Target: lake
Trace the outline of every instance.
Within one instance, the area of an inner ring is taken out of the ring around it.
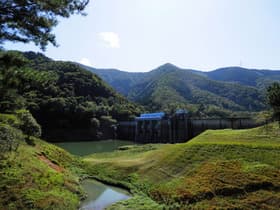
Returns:
[[[123,200],[125,200],[131,197],[129,193],[125,190],[118,188],[106,185],[102,183],[92,179],[87,179],[82,182],[82,186],[87,193],[88,197],[83,201],[82,202],[80,206],[80,210],[102,210],[116,202]]]
[[[89,155],[95,153],[107,152],[111,152],[118,149],[118,147],[126,145],[131,145],[135,143],[130,141],[116,140],[103,140],[101,141],[91,141],[71,142],[67,142],[53,143],[56,145],[64,149],[72,154],[80,156],[84,156]]]

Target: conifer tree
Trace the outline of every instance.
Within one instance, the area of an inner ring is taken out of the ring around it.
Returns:
[[[58,23],[58,17],[62,17],[67,18],[73,14],[80,14],[84,15],[83,11],[90,0],[87,0],[18,0],[0,0],[0,44],[5,41],[22,42],[26,43],[33,42],[44,50],[49,43],[54,44],[52,45],[57,46],[55,36],[52,32],[52,30]]]

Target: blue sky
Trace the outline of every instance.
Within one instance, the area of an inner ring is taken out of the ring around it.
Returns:
[[[61,19],[59,25],[54,29],[59,44],[58,48],[49,45],[45,54],[56,60],[67,60],[81,62],[85,64],[100,68],[116,68],[128,71],[148,71],[168,62],[183,68],[189,68],[206,71],[227,66],[241,66],[250,68],[269,69],[280,69],[280,0],[275,0],[91,0],[85,12],[89,13],[86,17],[78,16],[72,16],[68,19]],[[40,49],[31,44],[5,43],[5,49],[11,49],[40,51]]]

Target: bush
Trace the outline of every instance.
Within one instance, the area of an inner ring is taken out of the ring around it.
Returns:
[[[274,82],[276,83],[271,84],[267,89],[267,97],[269,105],[273,108],[274,113],[274,117],[278,120],[279,124],[279,128],[280,126],[280,83]]]
[[[17,111],[16,114],[22,123],[21,124],[20,128],[23,132],[25,134],[29,137],[27,138],[30,139],[30,136],[39,137],[41,136],[41,128],[40,126],[29,111],[25,110],[19,110],[21,111]]]
[[[7,152],[16,151],[18,147],[20,139],[22,138],[22,135],[20,131],[8,125],[0,123],[0,156],[2,156]]]

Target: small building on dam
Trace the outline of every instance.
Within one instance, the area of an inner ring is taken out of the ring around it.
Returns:
[[[134,141],[137,143],[176,143],[185,142],[198,135],[204,131],[208,129],[224,129],[228,128],[235,129],[242,129],[255,127],[257,125],[252,119],[248,118],[207,118],[203,119],[193,118],[190,117],[188,111],[184,110],[178,110],[172,115],[168,115],[164,112],[152,113],[148,113],[142,114],[133,121],[119,122],[117,131],[117,135],[118,139]]]

